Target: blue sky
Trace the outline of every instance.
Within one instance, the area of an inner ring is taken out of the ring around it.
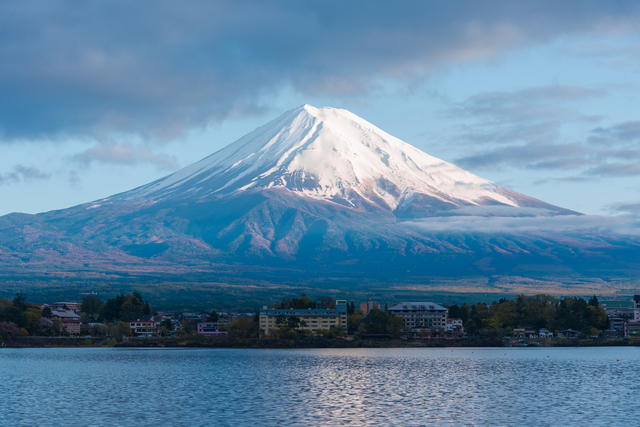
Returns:
[[[23,3],[9,0],[0,4],[0,212],[35,213],[84,203],[142,185],[207,156],[287,110],[305,104],[345,108],[424,151],[512,189],[557,205],[592,215],[640,214],[640,3],[580,1],[552,2],[349,2],[189,2],[128,3],[119,1],[76,3],[49,1]]]

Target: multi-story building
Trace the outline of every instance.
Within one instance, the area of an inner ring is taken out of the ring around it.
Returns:
[[[197,324],[197,333],[206,336],[213,336],[223,334],[227,334],[227,331],[219,331],[219,322],[202,322]]]
[[[379,309],[381,308],[379,303],[373,302],[373,300],[369,298],[368,302],[362,303],[361,303],[359,308],[363,315],[367,315],[375,308]]]
[[[79,313],[80,312],[82,303],[78,302],[57,302],[49,304],[50,309],[53,310],[69,310],[74,311]]]
[[[321,309],[320,301],[316,301],[316,309],[270,309],[265,305],[260,312],[260,330],[268,333],[270,330],[280,328],[276,321],[279,316],[290,317],[297,317],[303,324],[295,329],[300,330],[306,330],[315,331],[319,329],[330,329],[333,327],[342,327],[345,331],[347,328],[347,300],[336,300],[336,309]]]
[[[627,325],[626,336],[630,335],[636,335],[640,334],[640,295],[634,295],[633,304],[633,320],[629,320]]]
[[[630,319],[634,317],[635,313],[634,306],[635,301],[609,301],[601,304],[604,309],[606,313],[609,317],[614,317]]]
[[[78,314],[70,310],[56,310],[52,312],[52,317],[56,317],[59,318],[65,329],[65,331],[71,334],[79,334],[81,331],[81,320]]]
[[[157,322],[153,316],[142,316],[141,318],[133,321],[129,322],[130,327],[132,331],[135,335],[145,337],[149,337],[157,335]]]
[[[446,321],[446,330],[448,336],[463,336],[464,332],[463,324],[463,320],[459,318],[448,318]]]
[[[404,329],[409,330],[416,327],[429,328],[433,336],[444,336],[446,333],[446,322],[448,315],[448,309],[432,302],[402,302],[388,309],[391,313],[404,319]]]

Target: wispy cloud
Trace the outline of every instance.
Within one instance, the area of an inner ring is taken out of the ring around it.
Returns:
[[[624,213],[631,214],[635,214],[640,216],[640,201],[638,202],[634,202],[618,203],[608,206],[609,211],[616,214]]]
[[[50,179],[52,175],[51,173],[44,172],[35,167],[31,166],[17,165],[11,172],[5,173],[0,173],[0,185],[4,185],[13,183],[33,181],[44,180]]]
[[[154,153],[150,148],[140,144],[135,145],[120,143],[110,143],[102,144],[100,143],[84,151],[73,156],[72,160],[86,167],[95,162],[106,164],[110,163],[114,164],[133,165],[146,163],[154,165],[160,170],[173,171],[180,167],[176,158],[165,153]]]
[[[574,176],[556,177],[538,181],[540,183],[561,179],[577,181],[606,176],[612,177],[640,175],[640,121],[630,121],[595,127],[588,126],[603,119],[599,117],[582,114],[578,108],[580,101],[604,97],[609,93],[602,89],[585,88],[576,86],[541,86],[509,92],[490,92],[477,94],[453,105],[445,113],[450,117],[460,117],[468,121],[449,137],[469,146],[468,154],[453,161],[460,166],[477,170],[521,168],[562,172],[571,172]],[[574,125],[570,143],[562,130],[567,125]]]
[[[552,216],[543,210],[534,210],[530,209],[522,216],[487,215],[481,208],[474,212],[474,208],[468,208],[460,211],[460,215],[428,218],[402,222],[406,226],[423,232],[434,233],[456,231],[466,233],[496,233],[519,234],[551,233],[562,234],[609,233],[636,236],[640,235],[640,217],[633,215],[607,216],[585,215],[556,215]],[[631,208],[637,208],[633,204]]]

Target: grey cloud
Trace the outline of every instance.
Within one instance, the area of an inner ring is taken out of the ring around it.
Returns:
[[[618,203],[608,206],[609,211],[613,213],[624,213],[635,214],[640,216],[640,202],[636,202],[634,203]]]
[[[605,96],[607,92],[600,89],[593,89],[576,86],[554,85],[534,87],[512,92],[484,92],[473,96],[462,102],[456,104],[448,110],[448,114],[455,117],[466,116],[480,117],[496,120],[502,123],[506,121],[522,122],[532,120],[538,122],[542,120],[551,120],[556,124],[559,118],[575,118],[580,116],[573,108],[563,107],[561,103],[579,101],[590,98]]]
[[[506,233],[510,234],[561,233],[612,233],[624,235],[640,235],[640,218],[633,216],[617,216],[613,217],[590,215],[566,215],[550,216],[542,214],[537,216],[508,217],[500,216],[472,215],[428,218],[403,222],[405,226],[418,230],[431,233],[456,231],[466,233]]]
[[[592,123],[603,118],[583,115],[571,104],[582,100],[605,96],[607,91],[574,86],[541,86],[510,92],[488,92],[478,94],[456,104],[446,112],[450,116],[459,116],[472,119],[469,123],[457,128],[456,141],[462,141],[474,147],[476,151],[454,161],[463,167],[479,169],[488,168],[523,168],[543,170],[576,171],[585,178],[596,176],[640,175],[637,164],[632,161],[640,158],[640,149],[637,143],[640,138],[640,121],[631,121],[593,129],[589,132],[585,129],[585,141],[567,143],[562,140],[562,127],[568,123]],[[478,149],[478,144],[484,147]]]
[[[599,127],[592,130],[592,134],[590,141],[594,143],[611,143],[613,140],[635,142],[640,141],[640,121],[628,121],[609,127]]]
[[[552,168],[567,169],[572,169],[583,165],[587,161],[576,156],[584,155],[585,149],[583,145],[579,144],[543,144],[529,143],[524,145],[500,147],[487,151],[457,159],[455,163],[467,168],[484,168],[508,165],[509,166],[523,166],[536,169]]]
[[[35,167],[30,166],[18,165],[11,172],[5,173],[0,173],[0,185],[7,184],[30,181],[46,180],[50,179],[52,175],[49,173],[44,172],[39,169]]]
[[[287,87],[304,94],[334,94],[358,96],[373,89],[378,78],[412,81],[426,77],[435,67],[481,59],[491,59],[508,50],[565,36],[603,34],[637,29],[640,6],[636,1],[605,2],[591,1],[482,2],[340,2],[336,1],[316,2],[282,1],[217,2],[193,1],[187,5],[175,2],[134,3],[121,1],[68,3],[67,1],[2,2],[0,4],[0,130],[6,141],[62,135],[82,136],[114,131],[167,139],[193,126],[201,126],[232,114],[253,114],[264,110],[268,97]],[[536,98],[573,100],[595,95],[569,86],[546,93],[538,92],[527,94]]]
[[[593,168],[588,169],[585,173],[586,175],[599,176],[633,176],[640,175],[640,161],[636,162],[621,162],[609,163],[603,164]]]
[[[178,169],[179,165],[176,158],[165,153],[155,153],[147,147],[141,144],[135,145],[120,143],[95,144],[95,146],[73,156],[72,160],[86,167],[95,162],[106,164],[109,163],[116,164],[133,165],[143,163],[147,163],[155,165],[158,169],[172,171]]]

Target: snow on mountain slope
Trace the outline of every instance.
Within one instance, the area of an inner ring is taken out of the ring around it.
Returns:
[[[444,161],[431,156],[381,130],[365,120],[346,110],[330,108],[320,108],[304,105],[285,114],[250,133],[216,153],[173,174],[119,196],[126,199],[142,199],[159,200],[176,197],[202,198],[219,195],[226,195],[248,190],[284,188],[298,195],[354,207],[363,199],[382,208],[394,210],[410,203],[416,198],[427,196],[452,207],[500,204],[514,207],[535,205],[543,203],[506,189]]]

